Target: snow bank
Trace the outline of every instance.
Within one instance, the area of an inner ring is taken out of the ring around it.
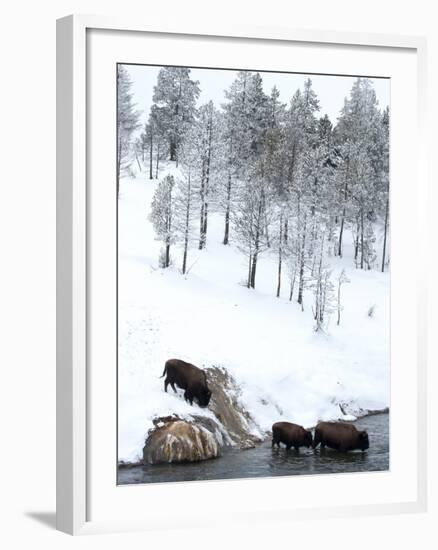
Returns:
[[[276,261],[267,253],[261,256],[258,268],[256,290],[249,290],[240,284],[246,273],[246,259],[232,246],[222,246],[223,216],[215,214],[210,215],[207,248],[200,252],[194,247],[189,250],[189,272],[185,277],[180,274],[181,251],[174,247],[172,251],[173,267],[164,270],[158,268],[160,243],[155,240],[152,226],[148,219],[150,204],[157,182],[140,173],[135,179],[122,179],[119,207],[119,461],[138,462],[153,418],[174,414],[182,418],[195,414],[215,418],[211,411],[186,404],[181,393],[164,393],[161,377],[166,359],[176,357],[204,368],[213,366],[224,367],[240,385],[240,399],[262,432],[270,430],[272,423],[279,420],[289,420],[309,427],[322,420],[355,418],[354,411],[375,410],[389,406],[389,276],[376,271],[361,271],[354,268],[347,236],[344,259],[332,258],[334,276],[344,268],[351,282],[342,287],[344,310],[339,328],[333,318],[327,334],[314,333],[310,293],[305,293],[303,313],[299,305],[287,299],[286,276],[284,282],[284,297],[276,299]],[[373,316],[367,316],[371,306],[375,306]]]

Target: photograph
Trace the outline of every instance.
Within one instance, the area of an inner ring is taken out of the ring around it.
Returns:
[[[117,83],[117,145],[113,157],[117,198],[117,485],[389,471],[390,467],[390,192],[390,78],[361,75],[310,74],[242,69],[125,64],[114,66]]]

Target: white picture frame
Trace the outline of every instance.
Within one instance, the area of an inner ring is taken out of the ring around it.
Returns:
[[[416,77],[415,87],[416,103],[413,107],[418,139],[416,151],[409,161],[414,174],[413,191],[417,203],[418,225],[412,229],[417,242],[424,243],[425,221],[421,213],[426,210],[425,143],[424,131],[425,111],[426,44],[424,39],[417,37],[340,33],[321,31],[304,31],[281,28],[199,28],[195,27],[180,29],[177,24],[168,23],[156,28],[135,20],[114,19],[103,17],[74,15],[58,20],[57,25],[57,529],[73,534],[164,528],[173,512],[167,511],[166,522],[151,516],[147,518],[99,514],[97,519],[90,517],[91,455],[89,416],[95,394],[90,390],[91,347],[92,341],[89,324],[91,302],[89,265],[90,261],[89,232],[95,212],[89,205],[87,155],[89,151],[87,117],[87,101],[90,77],[87,59],[89,45],[88,34],[90,30],[170,37],[185,41],[192,37],[203,39],[238,40],[242,45],[258,41],[274,47],[278,44],[318,45],[322,47],[364,48],[375,53],[381,51],[408,52],[415,57]],[[416,434],[415,461],[409,467],[415,479],[408,498],[400,500],[382,498],[374,503],[354,501],[350,504],[328,506],[323,502],[315,502],[314,506],[301,506],[296,503],[281,503],[274,509],[262,509],[256,506],[232,517],[225,514],[221,521],[257,521],[281,519],[409,512],[418,512],[426,509],[427,483],[426,466],[426,297],[425,274],[420,261],[415,270],[417,280],[415,298],[411,304],[417,311],[415,333],[408,338],[415,356],[414,373],[416,389],[414,402]],[[175,498],[195,498],[195,494],[202,495],[204,483],[197,483],[193,495],[180,483]],[[207,487],[217,493],[219,499],[231,489],[229,483],[215,482]],[[214,525],[201,514],[197,514],[190,525],[203,526]],[[161,494],[171,495],[172,485],[154,487],[154,499]],[[249,492],[259,480],[241,481]],[[270,491],[268,484],[263,481],[258,490]],[[127,491],[137,491],[125,486],[123,499],[129,499]],[[425,257],[422,244],[417,252],[419,258]],[[175,515],[173,526],[178,527],[185,518],[179,522]],[[398,343],[402,348],[408,344],[406,339]]]

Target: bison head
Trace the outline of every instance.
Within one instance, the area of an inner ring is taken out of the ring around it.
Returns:
[[[367,450],[369,447],[369,440],[368,433],[364,430],[365,431],[360,431],[359,434],[360,447],[362,451]]]
[[[311,447],[313,443],[313,439],[311,430],[306,430],[306,432],[304,438],[305,445],[308,449],[309,448]]]
[[[201,392],[199,393],[198,398],[198,402],[199,406],[204,408],[207,407],[210,401],[212,393],[208,388],[203,388]]]

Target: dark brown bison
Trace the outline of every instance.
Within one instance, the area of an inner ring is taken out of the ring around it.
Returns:
[[[203,370],[187,362],[177,359],[171,359],[166,361],[162,377],[166,376],[164,383],[164,389],[167,393],[167,388],[169,383],[176,394],[177,391],[175,385],[184,390],[184,398],[193,406],[193,400],[197,401],[200,407],[207,407],[211,397],[211,392],[208,387],[207,383],[206,374]]]
[[[307,430],[296,424],[288,422],[278,422],[273,424],[272,429],[272,448],[276,444],[279,448],[281,443],[285,444],[287,449],[294,447],[297,451],[301,445],[308,448],[312,446],[312,434],[310,430]]]
[[[369,439],[366,431],[359,431],[351,424],[343,422],[319,422],[315,429],[313,448],[316,448],[319,443],[323,449],[326,446],[339,451],[344,452],[354,450],[359,450],[366,451],[369,447]]]

